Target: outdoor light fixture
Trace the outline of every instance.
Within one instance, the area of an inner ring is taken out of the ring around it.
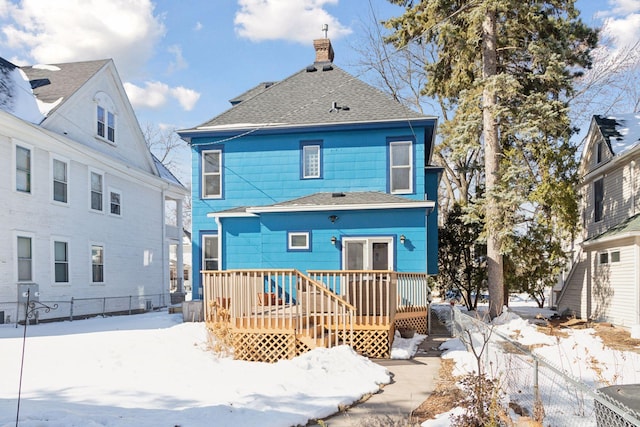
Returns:
[[[339,217],[335,215],[331,215],[327,218],[332,222],[330,223],[335,223],[335,222],[338,218]]]
[[[337,241],[337,238],[334,236],[332,236],[331,239],[331,244],[335,246]]]
[[[403,244],[405,243],[406,239],[405,235],[403,234],[401,234],[399,240],[400,238],[400,243]]]

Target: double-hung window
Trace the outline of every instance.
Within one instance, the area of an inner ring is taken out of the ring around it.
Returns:
[[[222,150],[210,150],[202,152],[202,194],[203,198],[218,198],[222,197]]]
[[[90,174],[90,206],[92,210],[99,211],[103,211],[103,175],[99,173],[91,171]]]
[[[92,245],[91,248],[92,272],[92,283],[100,283],[104,282],[104,247],[100,245]]]
[[[413,162],[412,141],[396,141],[389,144],[390,153],[389,154],[389,160],[390,169],[389,173],[390,179],[390,192],[400,194],[413,193]]]
[[[32,253],[32,238],[24,236],[17,236],[17,278],[19,282],[27,282],[33,280],[32,269],[33,260]]]
[[[68,247],[68,243],[64,241],[54,241],[54,275],[55,283],[69,283],[69,264]]]
[[[601,221],[603,219],[604,209],[604,180],[605,179],[601,178],[594,181],[593,184],[594,210],[594,221],[597,222]]]
[[[121,197],[122,197],[120,192],[116,190],[111,190],[109,191],[110,205],[110,214],[120,216],[121,214]]]
[[[202,265],[204,270],[218,270],[219,265],[218,242],[218,235],[207,235],[203,236],[203,240]]]
[[[115,114],[102,106],[98,104],[97,109],[97,134],[102,138],[106,139],[111,142],[115,144]]]
[[[301,144],[301,161],[302,171],[301,175],[303,179],[322,178],[321,151],[321,144],[318,142],[305,142]]]
[[[22,146],[16,145],[16,190],[27,193],[31,193],[31,150]]]
[[[68,203],[68,164],[61,160],[57,159],[53,159],[52,163],[53,175],[53,200],[59,202],[64,203]]]

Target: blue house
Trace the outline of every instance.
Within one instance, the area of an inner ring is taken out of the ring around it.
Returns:
[[[300,299],[300,289],[294,289],[302,279],[324,284],[327,290],[348,299],[347,283],[354,282],[338,272],[369,272],[368,279],[384,271],[387,283],[398,284],[398,277],[387,274],[418,274],[421,289],[412,291],[413,299],[426,297],[426,276],[437,273],[437,189],[441,169],[430,165],[437,118],[418,114],[336,66],[330,39],[314,40],[315,62],[282,81],[262,83],[232,100],[230,109],[197,127],[180,131],[179,135],[191,145],[193,162],[192,201],[193,271],[204,271],[201,275],[193,274],[193,297],[211,304],[213,296],[202,286],[208,277],[222,277],[226,272],[257,271],[252,283],[273,273],[294,270],[297,279],[266,278],[264,293],[275,295],[274,304],[296,304]],[[218,309],[227,303],[232,311],[241,310],[218,294]],[[266,302],[260,297],[248,297],[254,305]],[[396,294],[396,290],[383,294],[385,300]],[[334,282],[330,283],[326,272],[333,272]]]

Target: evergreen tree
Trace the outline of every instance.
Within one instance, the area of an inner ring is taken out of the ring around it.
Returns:
[[[427,81],[423,89],[426,95],[446,99],[455,113],[448,129],[442,134],[447,144],[450,137],[454,151],[479,150],[483,157],[484,169],[484,188],[476,217],[484,217],[487,248],[488,285],[490,297],[489,311],[492,318],[501,313],[504,296],[504,272],[502,256],[507,250],[506,239],[516,227],[539,216],[546,219],[554,232],[561,230],[573,232],[577,223],[577,210],[575,148],[569,141],[573,131],[570,125],[566,100],[571,95],[573,79],[591,65],[590,53],[597,43],[597,32],[582,23],[574,6],[575,0],[388,0],[407,8],[402,16],[390,20],[385,24],[394,31],[388,40],[400,48],[410,43],[428,43],[436,46],[435,60],[424,65]]]

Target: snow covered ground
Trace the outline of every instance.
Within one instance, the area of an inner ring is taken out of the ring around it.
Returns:
[[[350,404],[367,394],[378,391],[380,385],[391,382],[388,371],[344,346],[331,349],[318,349],[292,360],[271,364],[238,361],[217,357],[208,349],[204,323],[182,323],[182,317],[165,311],[139,315],[31,325],[27,329],[19,423],[21,427],[174,426],[287,426],[305,424],[309,419],[322,418],[337,412],[340,406]],[[14,426],[16,422],[17,401],[24,326],[0,325],[0,426]],[[423,335],[410,339],[399,339],[394,349],[397,358],[409,358]]]
[[[526,346],[534,346],[533,353],[559,370],[568,374],[591,390],[611,385],[632,384],[640,383],[640,354],[634,352],[613,350],[604,346],[603,342],[596,334],[594,329],[563,329],[567,336],[550,336],[539,331],[529,320],[539,315],[548,317],[554,313],[551,309],[538,309],[533,302],[524,297],[517,301],[512,301],[508,310],[493,321],[494,331]],[[540,391],[545,409],[545,425],[578,426],[582,427],[595,426],[596,422],[593,412],[593,399],[573,388],[558,375],[551,378],[540,379]],[[475,372],[478,363],[459,338],[452,338],[440,346],[444,351],[441,357],[455,360],[454,375],[459,376]],[[497,367],[496,374],[503,382],[509,374],[508,367],[514,368],[514,355],[495,351],[495,346],[490,358],[493,367]],[[421,427],[449,427],[451,414],[461,414],[461,409],[457,408],[452,411],[438,416],[436,420],[430,420],[423,423]],[[442,305],[433,307],[442,311],[445,317],[449,315],[450,308]],[[483,340],[477,334],[474,338],[474,346],[479,350]],[[522,397],[515,395],[506,396],[506,401],[517,401]],[[532,369],[526,367],[521,375],[532,375]],[[525,389],[520,389],[515,393],[523,393]],[[527,365],[530,361],[517,366]],[[477,311],[482,312],[484,306]]]

